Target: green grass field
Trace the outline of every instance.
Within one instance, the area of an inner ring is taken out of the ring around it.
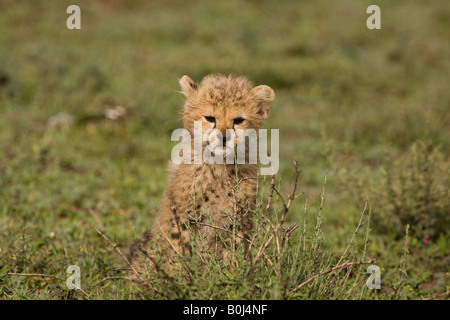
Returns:
[[[174,143],[170,141],[170,133],[180,126],[182,99],[177,81],[185,73],[197,82],[209,72],[247,76],[255,85],[264,84],[272,87],[277,95],[265,127],[280,129],[280,169],[277,175],[284,193],[293,187],[295,172],[291,161],[300,162],[299,191],[304,193],[291,206],[286,223],[302,225],[291,236],[292,247],[287,248],[289,278],[264,272],[264,282],[250,297],[240,285],[245,275],[240,270],[222,274],[220,268],[211,273],[229,284],[215,287],[215,278],[209,277],[193,285],[175,277],[187,298],[322,299],[410,299],[433,298],[448,299],[450,281],[449,162],[450,140],[450,7],[447,1],[377,1],[381,9],[381,30],[369,30],[366,25],[368,1],[193,1],[24,1],[0,0],[0,299],[98,299],[173,298],[177,295],[152,295],[122,279],[110,279],[93,286],[106,277],[123,277],[124,260],[94,229],[94,225],[123,249],[152,224],[167,179],[166,169]],[[287,298],[285,291],[336,264],[341,258],[356,261],[362,257],[375,260],[381,271],[381,290],[368,290],[364,282],[369,276],[364,265],[335,275],[338,285],[329,291],[330,276],[318,277]],[[45,276],[17,276],[10,273],[54,275],[65,279],[68,265],[79,265],[85,295],[68,289],[62,280]],[[67,7],[73,3],[81,7],[81,30],[66,29]],[[298,241],[324,258],[316,265],[310,253],[300,257],[294,249]],[[104,117],[105,110],[123,105],[127,114],[115,120]],[[267,191],[267,180],[260,189]],[[326,175],[325,194],[321,196]],[[404,236],[409,223],[410,233]]]

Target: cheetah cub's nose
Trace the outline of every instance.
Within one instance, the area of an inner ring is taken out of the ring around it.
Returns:
[[[226,133],[222,135],[223,147],[226,147],[226,144],[232,140],[234,136],[233,133],[228,130],[227,131]]]

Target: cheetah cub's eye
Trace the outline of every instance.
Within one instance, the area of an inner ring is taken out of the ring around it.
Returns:
[[[234,125],[238,125],[243,123],[245,119],[238,117],[240,118],[235,118],[234,121]]]
[[[215,117],[209,116],[204,116],[204,117],[206,120],[207,121],[211,123],[215,123],[215,119],[216,121]]]

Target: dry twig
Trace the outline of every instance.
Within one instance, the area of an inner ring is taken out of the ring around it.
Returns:
[[[45,277],[52,278],[60,280],[66,282],[67,280],[67,279],[54,275],[49,274],[31,273],[14,273],[8,272],[8,275],[13,276],[26,276]],[[89,300],[89,295],[80,287],[78,287],[74,284],[77,288],[75,288],[81,291]]]
[[[289,293],[285,295],[285,299],[289,297],[305,285],[317,278],[324,275],[334,271],[342,269],[356,265],[360,265],[371,264],[375,263],[376,259],[373,259],[368,261],[352,262],[347,261],[343,263],[328,269],[324,271],[309,278],[290,291]]]
[[[144,280],[139,273],[133,266],[127,258],[121,251],[116,243],[115,243],[111,240],[104,234],[95,226],[94,227],[97,233],[105,239],[117,252],[127,264],[130,268],[135,274],[140,281],[144,281]]]

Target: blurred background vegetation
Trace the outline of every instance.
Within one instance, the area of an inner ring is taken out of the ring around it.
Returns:
[[[68,264],[79,264],[88,283],[120,265],[120,260],[92,228],[96,224],[124,247],[150,226],[158,207],[166,179],[166,168],[174,142],[170,142],[170,133],[181,126],[180,109],[184,98],[178,93],[178,79],[185,74],[198,81],[208,73],[246,75],[255,85],[266,84],[273,88],[277,96],[265,128],[280,128],[280,177],[286,188],[293,180],[292,160],[300,161],[302,171],[300,186],[311,208],[317,208],[325,174],[327,179],[324,213],[324,244],[341,255],[357,223],[366,200],[372,207],[372,231],[368,250],[382,268],[384,298],[389,296],[402,249],[406,223],[411,225],[410,264],[404,299],[448,291],[450,254],[449,243],[450,58],[450,7],[447,1],[376,1],[381,9],[381,30],[368,30],[366,9],[372,1],[236,1],[26,1],[0,0],[0,298],[52,298],[48,281],[9,277],[6,272],[37,272],[63,275]],[[66,7],[75,3],[81,7],[81,30],[68,30]],[[119,284],[109,285],[96,296],[104,298],[128,298]],[[292,207],[291,221],[302,219],[303,204]]]

